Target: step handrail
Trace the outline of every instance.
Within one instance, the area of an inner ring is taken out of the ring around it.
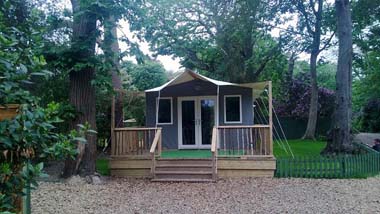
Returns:
[[[162,148],[162,128],[158,128],[155,134],[155,136],[152,145],[150,149],[151,158],[152,160],[151,172],[153,179],[155,175],[155,164],[156,166],[155,159],[155,152],[157,147],[158,152],[158,156],[161,156]]]
[[[212,163],[212,174],[213,180],[216,180],[217,178],[217,134],[218,132],[216,127],[214,127],[212,133],[211,145]]]

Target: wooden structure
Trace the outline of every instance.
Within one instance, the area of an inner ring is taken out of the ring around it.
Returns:
[[[167,159],[161,157],[162,147],[162,128],[117,128],[113,131],[115,142],[111,145],[112,149],[110,165],[112,176],[119,176],[144,177],[151,177],[155,181],[214,181],[219,177],[273,177],[275,168],[275,160],[273,156],[273,150],[270,132],[270,127],[267,125],[252,125],[254,126],[228,127],[214,127],[213,132],[211,151],[211,158],[186,159],[188,158]],[[226,136],[233,134],[241,133],[234,141],[226,141]]]
[[[112,176],[150,177],[154,181],[188,181],[201,182],[216,181],[218,177],[273,177],[276,166],[276,162],[273,155],[272,112],[272,87],[271,82],[260,83],[260,89],[255,92],[257,94],[266,91],[268,103],[267,124],[222,124],[217,121],[210,132],[211,141],[208,147],[201,147],[197,149],[208,149],[211,153],[211,157],[205,158],[166,158],[162,157],[162,152],[167,138],[163,138],[164,128],[159,125],[149,127],[123,128],[116,128],[112,125],[111,130],[112,138],[110,167]],[[251,85],[247,84],[243,87],[256,87],[256,85]],[[115,124],[113,110],[112,115],[112,124]],[[183,134],[182,139],[187,138]],[[114,110],[114,101],[112,109]],[[195,74],[189,73],[194,76]]]
[[[7,119],[11,119],[15,117],[18,113],[18,112],[20,105],[18,104],[8,104],[4,106],[1,106],[0,104],[0,121]]]

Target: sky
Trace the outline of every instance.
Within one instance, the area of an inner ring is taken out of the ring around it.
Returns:
[[[119,23],[118,34],[119,38],[122,35],[126,35],[129,39],[135,42],[138,42],[143,53],[151,56],[153,54],[152,53],[149,49],[149,43],[148,43],[144,41],[139,41],[134,37],[134,33],[130,32],[129,28],[129,24],[126,21],[122,20]],[[179,58],[175,58],[172,56],[166,56],[158,55],[157,60],[161,62],[166,70],[169,71],[178,72],[176,71],[182,70]],[[125,51],[128,47],[126,43],[119,41],[119,44],[121,51]],[[126,57],[126,59],[130,60],[135,61],[134,57]]]

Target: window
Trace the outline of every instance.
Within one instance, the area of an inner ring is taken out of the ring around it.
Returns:
[[[159,102],[158,119],[158,124],[172,124],[172,98],[160,98]]]
[[[241,123],[242,121],[242,115],[241,96],[239,95],[228,95],[224,97],[224,122],[227,123]]]

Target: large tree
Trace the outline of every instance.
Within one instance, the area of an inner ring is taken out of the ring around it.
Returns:
[[[336,0],[335,4],[337,20],[337,30],[339,42],[338,63],[337,67],[336,84],[335,112],[334,115],[334,123],[332,131],[332,140],[328,142],[325,152],[335,153],[348,152],[352,151],[351,137],[350,133],[351,129],[351,119],[352,83],[352,55],[353,51],[352,46],[352,24],[350,6],[350,0]]]
[[[146,39],[150,42],[152,50],[158,54],[181,56],[181,63],[188,68],[199,70],[217,78],[237,82],[243,82],[256,81],[266,68],[280,53],[281,44],[278,40],[271,37],[270,32],[271,28],[268,24],[274,16],[277,1],[267,0],[263,1],[259,0],[246,1],[224,0],[154,0],[148,1],[147,8],[148,12],[144,34]]]
[[[291,0],[289,5],[294,5],[290,7],[290,11],[296,10],[298,17],[298,30],[297,34],[301,33],[304,43],[303,45],[306,52],[310,53],[310,59],[309,66],[310,64],[311,87],[311,93],[308,122],[306,130],[303,138],[310,139],[314,139],[315,135],[318,113],[318,94],[317,71],[318,55],[329,46],[334,34],[329,31],[330,24],[329,22],[331,11],[330,5],[324,0],[312,0],[308,1],[300,0]]]
[[[82,124],[89,123],[92,129],[96,129],[96,120],[95,115],[96,111],[95,104],[95,87],[91,84],[95,77],[95,69],[94,65],[95,47],[97,35],[97,16],[91,7],[92,5],[83,0],[71,0],[73,16],[72,40],[70,53],[73,64],[69,74],[70,84],[69,101],[75,108],[78,113],[76,118],[71,122],[71,127],[75,128],[76,124]],[[79,153],[76,160],[66,159],[63,175],[64,177],[68,177],[79,172],[78,169],[84,175],[89,175],[95,173],[96,149],[96,135],[88,135],[86,144],[78,144]]]

